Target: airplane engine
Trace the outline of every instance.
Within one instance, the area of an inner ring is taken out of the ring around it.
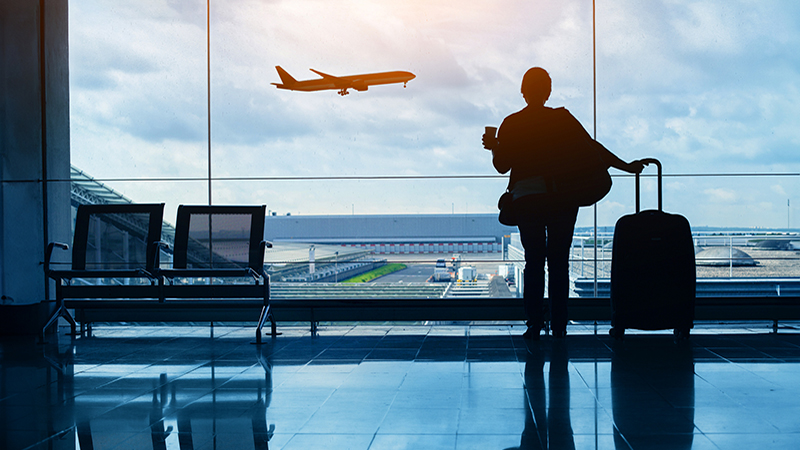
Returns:
[[[368,85],[362,80],[357,80],[353,82],[352,87],[354,89],[358,91],[367,91],[368,89]]]

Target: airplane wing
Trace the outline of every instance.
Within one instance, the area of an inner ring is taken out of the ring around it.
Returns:
[[[322,77],[326,80],[333,83],[338,88],[343,88],[350,87],[352,82],[344,78],[338,77],[323,73],[314,69],[308,69],[316,74]]]

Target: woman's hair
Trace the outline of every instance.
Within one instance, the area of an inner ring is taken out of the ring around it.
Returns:
[[[523,77],[521,91],[527,98],[534,99],[541,99],[545,101],[549,98],[551,92],[552,82],[550,77],[546,70],[539,67],[535,67],[528,70]]]

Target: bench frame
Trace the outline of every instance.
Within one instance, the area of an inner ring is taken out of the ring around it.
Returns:
[[[366,299],[362,298],[344,299],[297,298],[293,299],[271,299],[270,305],[274,320],[272,324],[272,336],[276,336],[276,322],[308,322],[315,333],[319,322],[398,321],[525,321],[522,298],[452,298],[430,299],[399,298],[389,299]],[[167,308],[177,310],[167,313],[165,308],[150,302],[128,302],[105,306],[95,301],[73,301],[67,301],[67,306],[75,310],[80,323],[130,321],[153,321],[154,314],[162,318],[185,322],[198,321],[246,321],[261,307],[258,301],[226,301],[224,310],[211,310],[207,304],[185,301],[167,302]],[[696,301],[695,321],[769,321],[773,323],[773,329],[777,334],[779,321],[800,321],[800,297],[698,297]],[[569,298],[570,320],[588,322],[608,322],[611,318],[610,298],[605,297],[595,298]]]
[[[117,204],[79,205],[77,213],[73,240],[71,270],[51,270],[51,259],[53,250],[57,248],[68,250],[69,244],[56,242],[48,244],[45,255],[44,267],[47,277],[56,281],[56,308],[42,329],[42,341],[44,341],[46,332],[61,316],[70,323],[72,335],[76,333],[76,323],[65,305],[65,299],[80,297],[97,298],[146,298],[160,295],[156,271],[159,251],[157,243],[160,239],[163,217],[164,203],[159,204]],[[134,224],[142,227],[139,232],[146,245],[144,266],[137,268],[114,269],[86,269],[89,229],[92,218],[101,214],[141,214],[147,216],[147,224]],[[106,279],[104,278],[146,279],[150,284],[121,286],[109,285],[90,285],[86,286],[72,285],[72,279]]]
[[[270,308],[269,276],[264,269],[264,256],[266,248],[271,248],[272,244],[263,239],[267,206],[208,206],[204,205],[192,206],[182,205],[178,207],[172,269],[162,269],[158,271],[160,282],[164,284],[159,300],[162,305],[170,304],[168,308],[160,307],[163,311],[157,314],[155,310],[150,311],[153,317],[166,318],[176,318],[174,312],[177,307],[197,311],[210,322],[219,321],[218,317],[231,316],[224,310],[233,309],[240,312],[249,310],[250,300],[257,302],[260,312],[255,333],[256,344],[261,344],[261,330],[268,319],[272,324],[272,333],[277,332]],[[203,216],[250,215],[249,240],[247,263],[236,267],[206,267],[192,268],[189,256],[191,219],[196,215]],[[220,279],[253,278],[253,284],[173,284],[174,278],[197,278]],[[142,304],[134,311],[140,311],[148,304]]]
[[[81,336],[86,332],[86,327],[96,314],[114,321],[192,321],[199,314],[211,322],[231,317],[230,310],[249,315],[245,320],[253,320],[252,308],[260,310],[256,330],[256,343],[261,344],[262,329],[268,319],[272,322],[272,334],[278,333],[270,310],[269,277],[263,269],[264,252],[271,244],[263,240],[266,206],[179,206],[176,231],[173,269],[163,269],[159,267],[158,257],[161,249],[169,247],[160,239],[163,216],[163,204],[125,204],[121,205],[80,205],[78,209],[71,270],[50,270],[50,258],[53,248],[69,249],[64,243],[50,243],[46,257],[45,269],[49,277],[56,281],[56,309],[42,330],[43,341],[46,331],[62,316],[70,323],[72,335],[76,334],[77,323],[68,310],[74,308],[81,324]],[[89,217],[95,214],[122,214],[127,213],[149,213],[149,224],[147,236],[147,262],[145,267],[129,270],[85,270]],[[238,267],[206,268],[191,268],[187,257],[191,214],[234,214],[251,216],[248,262]],[[120,278],[125,279],[146,278],[150,284],[122,285],[72,285],[70,280],[79,278]],[[174,284],[174,278],[208,278],[211,284]],[[253,284],[213,283],[214,279],[252,278]]]

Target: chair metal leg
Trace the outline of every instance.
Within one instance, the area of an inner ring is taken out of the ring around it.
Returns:
[[[70,333],[71,336],[77,336],[77,325],[76,321],[65,307],[62,306],[64,314],[65,315],[61,315],[69,322],[71,330]]]
[[[64,317],[69,323],[71,328],[71,332],[70,335],[76,335],[77,323],[66,308],[61,303],[57,308],[44,326],[42,330],[42,342],[46,342],[46,333],[48,328],[57,322],[60,317]]]
[[[267,317],[271,315],[269,309],[269,305],[264,305],[262,308],[256,330],[256,340],[255,344],[259,346],[262,342],[262,329],[264,324],[267,319]]]
[[[47,330],[53,323],[57,321],[60,316],[60,308],[61,310],[60,306],[51,316],[43,327],[41,337],[41,343],[45,343],[47,342],[46,338],[46,334]]]

